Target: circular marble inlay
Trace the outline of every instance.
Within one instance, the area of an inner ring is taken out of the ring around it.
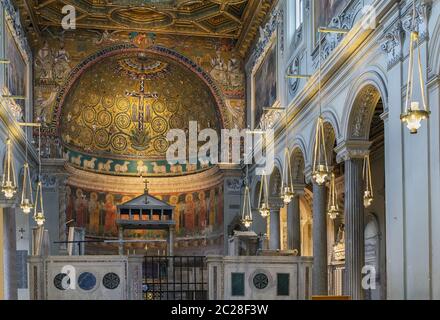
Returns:
[[[55,276],[53,281],[56,288],[63,291],[67,289],[70,284],[70,277],[65,273],[60,273]]]
[[[264,289],[268,286],[269,280],[266,274],[262,273],[259,273],[254,276],[253,281],[254,286],[258,289]]]
[[[80,274],[78,278],[78,286],[82,289],[88,291],[92,290],[96,285],[97,281],[95,276],[91,273],[89,272],[84,272]]]
[[[115,289],[119,286],[120,282],[120,279],[118,275],[112,272],[105,274],[103,278],[103,283],[104,287],[111,290]]]

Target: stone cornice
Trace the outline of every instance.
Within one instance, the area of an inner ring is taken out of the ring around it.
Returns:
[[[121,177],[102,174],[98,174],[77,169],[66,163],[65,168],[69,175],[68,184],[85,189],[116,193],[137,195],[143,193],[144,186],[139,177]],[[160,194],[181,193],[204,190],[217,186],[223,182],[223,173],[217,166],[203,172],[190,175],[175,177],[171,177],[149,178],[149,187],[152,194]]]

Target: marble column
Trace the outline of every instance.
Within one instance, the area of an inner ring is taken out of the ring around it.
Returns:
[[[345,160],[345,294],[350,296],[355,300],[359,300],[363,298],[362,280],[362,269],[365,265],[364,248],[364,217],[363,194],[363,180],[362,176],[363,166],[363,159],[354,159]]]
[[[295,191],[295,194],[292,200],[287,207],[287,225],[288,247],[289,250],[298,250],[298,256],[302,255],[301,254],[301,238],[300,223],[301,225],[300,216],[300,191]]]
[[[280,208],[277,206],[273,207],[271,207],[270,220],[270,230],[269,249],[272,250],[277,250],[281,248],[280,229]]]
[[[328,295],[328,275],[327,270],[328,266],[327,257],[327,218],[326,209],[327,189],[325,185],[319,185],[313,182],[313,261],[312,284],[312,295]]]

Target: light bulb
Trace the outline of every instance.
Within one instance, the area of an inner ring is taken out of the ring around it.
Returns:
[[[364,193],[363,201],[364,203],[364,207],[366,208],[370,207],[374,199],[370,191],[368,190],[367,189]]]
[[[38,212],[35,216],[35,218],[34,218],[38,226],[42,226],[44,224],[45,220],[44,213],[40,211],[41,212]]]
[[[249,215],[245,215],[247,216],[242,220],[243,224],[246,228],[250,228],[250,225],[251,227],[253,221],[251,217]]]
[[[413,103],[412,101],[410,108],[408,109],[406,113],[401,115],[401,121],[405,123],[411,134],[417,134],[421,126],[421,121],[427,119],[429,116],[429,112],[424,110],[420,110],[419,105],[419,103],[414,101]]]
[[[315,182],[319,185],[321,185],[325,183],[328,177],[329,173],[325,166],[323,165],[319,165],[317,170],[313,172],[312,177]]]
[[[270,210],[267,204],[266,203],[262,203],[261,208],[259,210],[260,213],[263,218],[267,218],[270,214]]]
[[[27,214],[31,212],[31,210],[34,206],[33,205],[30,201],[29,199],[23,199],[22,204],[21,202],[20,206],[23,212]]]
[[[288,186],[285,186],[282,194],[281,197],[286,205],[290,203],[292,200],[294,196],[294,194],[290,187]]]
[[[331,205],[329,209],[328,208],[328,213],[329,217],[333,220],[337,218],[339,216],[340,212],[339,208],[335,205]]]
[[[3,192],[6,199],[12,199],[14,196],[17,190],[17,188],[13,185],[12,181],[5,181],[2,187],[2,192]]]

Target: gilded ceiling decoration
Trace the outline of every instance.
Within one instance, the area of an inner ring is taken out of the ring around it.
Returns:
[[[161,1],[149,0],[49,0],[45,1],[27,0],[18,0],[17,3],[20,9],[22,19],[34,38],[38,39],[46,28],[61,28],[61,22],[63,18],[62,9],[65,5],[73,5],[77,10],[76,28],[75,32],[82,30],[101,30],[107,32],[149,32],[159,34],[167,34],[237,39],[236,46],[242,55],[246,53],[258,33],[258,28],[269,11],[277,1],[273,0],[165,0]]]
[[[79,163],[82,167],[97,168],[96,158],[102,157],[132,160],[136,159],[163,160],[169,144],[166,138],[167,131],[174,128],[188,128],[190,121],[198,121],[200,129],[207,128],[221,129],[218,120],[215,100],[208,88],[195,74],[173,61],[157,55],[137,52],[130,52],[107,58],[88,69],[75,83],[64,102],[61,113],[61,133],[62,141],[69,150],[91,155],[93,157]],[[112,169],[118,171],[113,164]],[[123,161],[121,167],[125,166]]]

